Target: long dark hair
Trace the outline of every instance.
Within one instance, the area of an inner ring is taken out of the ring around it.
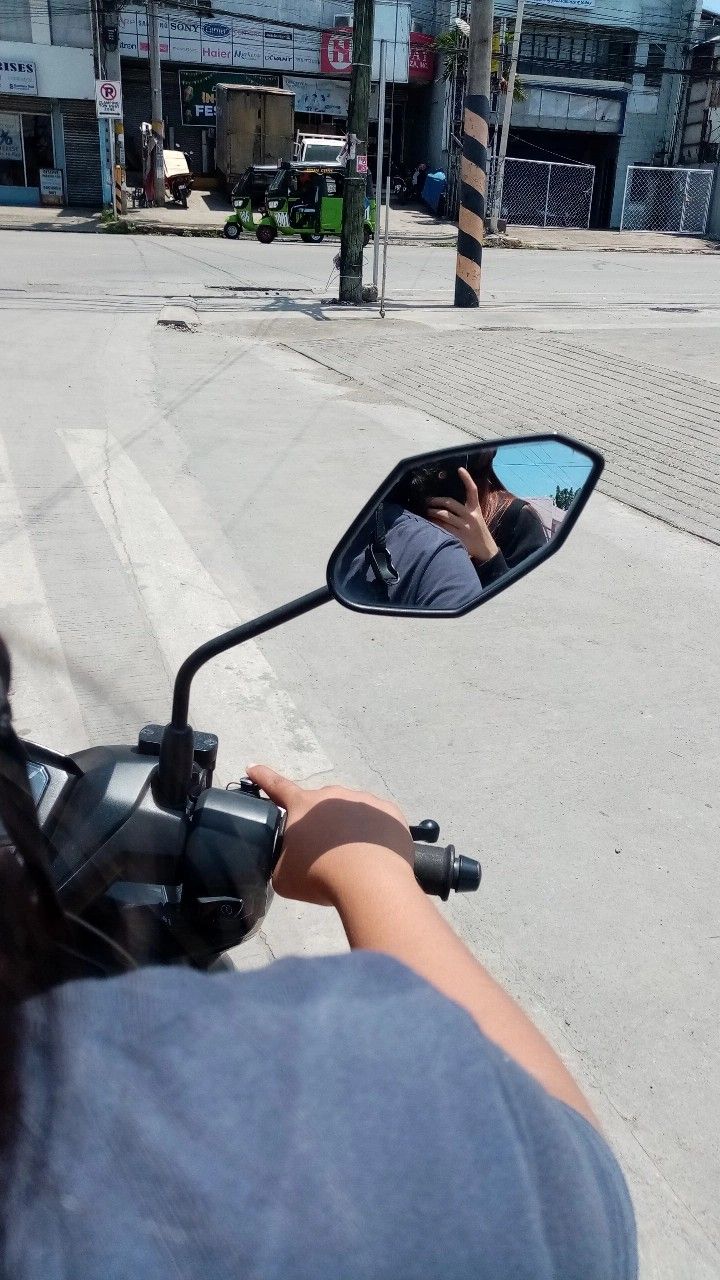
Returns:
[[[22,1025],[22,1002],[54,985],[58,975],[58,947],[66,937],[67,924],[53,887],[46,841],[39,826],[28,779],[26,754],[14,730],[9,699],[11,664],[7,647],[0,636],[0,1147],[7,1147],[15,1133],[20,1104],[18,1070]]]
[[[502,517],[515,498],[496,475],[493,465],[496,449],[487,449],[469,453],[451,461],[420,466],[402,479],[389,496],[389,500],[397,502],[417,515],[427,516],[429,498],[438,497],[452,498],[464,504],[466,500],[465,489],[457,469],[463,465],[469,472],[477,486],[482,513],[491,533],[496,529]]]

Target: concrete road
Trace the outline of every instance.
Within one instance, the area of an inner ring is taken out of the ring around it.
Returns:
[[[0,251],[3,263],[0,299],[32,287],[37,297],[59,304],[63,296],[86,297],[99,305],[134,309],[155,298],[194,295],[206,305],[236,305],[246,289],[280,289],[285,295],[322,298],[338,292],[332,264],[339,244],[331,241],[315,246],[288,241],[262,247],[257,241],[188,240],[166,237],[31,233],[26,250],[21,250],[17,232],[0,231]],[[586,307],[590,312],[667,306],[719,310],[720,254],[690,256],[624,253],[487,250],[485,256],[485,302],[504,309],[533,307]],[[437,306],[452,301],[455,255],[451,248],[393,246],[389,256],[388,297],[401,302],[427,301]],[[371,267],[371,255],[366,251],[366,279]],[[451,312],[450,323],[457,323],[457,312]]]
[[[641,1225],[644,1278],[710,1280],[720,1269],[718,1070],[717,777],[719,554],[716,546],[602,493],[596,496],[566,549],[546,566],[467,620],[442,624],[359,618],[331,604],[217,663],[198,679],[193,698],[194,724],[220,732],[222,780],[238,776],[249,759],[265,758],[301,777],[337,777],[396,796],[412,819],[435,816],[447,837],[485,863],[482,892],[447,907],[456,928],[540,1023],[590,1094],[628,1171]],[[131,740],[142,723],[166,718],[172,673],[186,651],[215,631],[321,584],[328,551],[395,459],[410,452],[467,439],[461,419],[419,405],[398,385],[385,391],[336,363],[340,343],[364,350],[369,322],[319,307],[329,255],[325,246],[242,250],[226,244],[13,234],[0,240],[6,268],[0,300],[0,373],[3,389],[0,520],[2,618],[17,657],[16,700],[21,728],[62,751],[95,740]],[[425,288],[426,308],[397,310],[388,322],[409,349],[458,326],[458,343],[477,328],[478,363],[486,357],[482,328],[535,329],[585,350],[630,358],[653,378],[662,364],[707,398],[717,386],[718,262],[707,259],[497,253],[487,259],[492,307],[461,317],[443,307],[451,258],[441,250],[402,250],[393,264],[394,296]],[[276,903],[263,934],[240,963],[262,964],[270,954],[338,948],[343,940],[331,916]],[[201,323],[195,333],[157,327],[162,302],[181,295],[199,300]],[[300,290],[300,302],[232,296],[231,285],[266,287],[269,279]],[[323,336],[337,368],[300,352]],[[505,367],[504,378],[522,390],[523,369]],[[453,366],[447,362],[448,405],[453,402]]]

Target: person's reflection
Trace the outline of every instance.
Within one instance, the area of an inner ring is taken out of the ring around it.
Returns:
[[[360,532],[338,567],[338,575],[343,595],[354,603],[383,605],[418,610],[459,610],[478,600],[481,593],[481,584],[465,549],[455,536],[439,528],[423,514],[428,494],[423,493],[419,504],[410,479],[399,483]]]
[[[467,467],[458,467],[455,481],[451,467],[437,469],[433,495],[427,499],[427,516],[441,528],[453,534],[465,547],[483,587],[487,587],[497,582],[534,552],[547,545],[547,535],[540,516],[527,501],[512,494],[499,479],[492,466],[496,450],[484,450],[468,456]]]

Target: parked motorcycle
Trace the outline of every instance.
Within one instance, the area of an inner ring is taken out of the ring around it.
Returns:
[[[244,776],[222,789],[212,785],[220,745],[214,732],[193,730],[188,720],[193,677],[209,660],[334,600],[353,611],[388,616],[447,618],[464,616],[542,565],[567,539],[604,468],[600,454],[561,435],[523,437],[433,452],[401,461],[364,507],[330,557],[324,586],[210,640],[188,656],[176,675],[169,723],[144,725],[133,744],[93,746],[66,756],[26,741],[29,779],[60,900],[85,925],[84,952],[107,973],[119,972],[129,964],[182,963],[206,970],[217,965],[226,950],[252,937],[260,928],[273,899],[271,876],[282,848],[285,814]],[[532,551],[519,558],[499,549],[493,574],[481,577],[462,544],[429,522],[411,515],[412,505],[431,492],[442,495],[458,488],[458,468],[477,466],[513,503],[536,512],[543,528]],[[427,818],[411,828],[416,850],[415,876],[425,891],[446,900],[451,892],[477,891],[481,876],[480,863],[439,844],[439,824]],[[418,552],[417,531],[421,526],[428,546]]]
[[[179,150],[163,148],[163,163],[165,194],[174,203],[187,210],[189,196],[193,186],[193,181],[185,153]],[[143,122],[141,126],[141,146],[143,170],[142,185],[134,189],[132,193],[133,207],[146,207],[155,203],[155,165],[156,141],[149,123]]]
[[[412,197],[412,185],[411,180],[407,175],[400,171],[395,171],[391,176],[390,182],[392,199],[401,204],[407,203]]]
[[[165,149],[163,153],[166,192],[171,201],[184,209],[188,209],[188,200],[192,187],[192,178],[185,153],[177,150]]]

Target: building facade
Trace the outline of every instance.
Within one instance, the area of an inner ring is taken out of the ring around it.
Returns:
[[[215,85],[221,81],[266,84],[294,91],[296,129],[323,134],[345,133],[349,94],[353,8],[352,0],[280,0],[276,4],[258,0],[225,0],[221,14],[160,9],[160,47],[166,144],[186,151],[193,174],[212,180],[215,170]],[[404,154],[408,136],[425,117],[424,87],[432,80],[434,69],[433,36],[434,4],[429,0],[416,4],[391,2],[375,4],[374,80],[378,75],[380,39],[388,41],[389,78],[393,83],[393,150],[396,160]],[[141,169],[140,125],[151,118],[146,13],[142,5],[128,5],[121,10],[119,40],[123,94],[128,178],[131,183]],[[377,92],[374,88],[368,153],[373,161],[377,134]],[[243,18],[229,16],[236,7]],[[385,115],[391,115],[389,94]],[[425,21],[415,17],[416,6]],[[389,132],[386,136],[386,154],[389,149]]]
[[[4,6],[0,20],[0,203],[37,204],[41,202],[98,205],[102,198],[99,133],[95,112],[94,34],[89,2],[69,5],[61,0],[13,0],[12,7]]]
[[[677,156],[677,132],[685,81],[681,73],[700,20],[702,0],[550,0],[525,6],[518,70],[524,99],[513,104],[508,156],[530,160],[554,160],[588,164],[595,169],[591,216],[591,226],[620,226],[627,167],[634,164],[667,165]],[[434,87],[430,133],[431,162],[438,167],[446,166],[451,150],[448,135],[453,113],[448,111],[448,87],[439,75]],[[454,1],[438,5],[437,27],[448,30],[463,5]],[[496,19],[512,29],[517,4],[501,0],[495,5]]]
[[[100,149],[107,144],[107,130],[96,123],[94,102],[96,70],[122,81],[128,177],[138,179],[141,168],[140,125],[151,118],[146,6],[86,0],[13,0],[0,17],[0,203],[38,203],[59,198],[70,204],[99,205],[103,199]],[[225,0],[218,15],[207,0],[180,8],[160,3],[159,35],[166,144],[186,151],[194,175],[211,180],[215,172],[214,141],[215,84],[221,79],[288,87],[295,93],[297,129],[327,134],[345,132],[349,93],[353,0]],[[392,148],[397,164],[426,118],[424,89],[434,74],[433,36],[435,13],[434,0],[383,0],[375,5],[375,81],[378,75],[379,41],[384,38],[393,52],[389,77],[395,86],[386,108],[388,124],[393,110]],[[117,50],[109,54],[102,37],[105,10],[116,10]],[[372,161],[377,133],[377,94],[374,90],[369,146]],[[390,134],[387,130],[385,151],[389,158]]]

